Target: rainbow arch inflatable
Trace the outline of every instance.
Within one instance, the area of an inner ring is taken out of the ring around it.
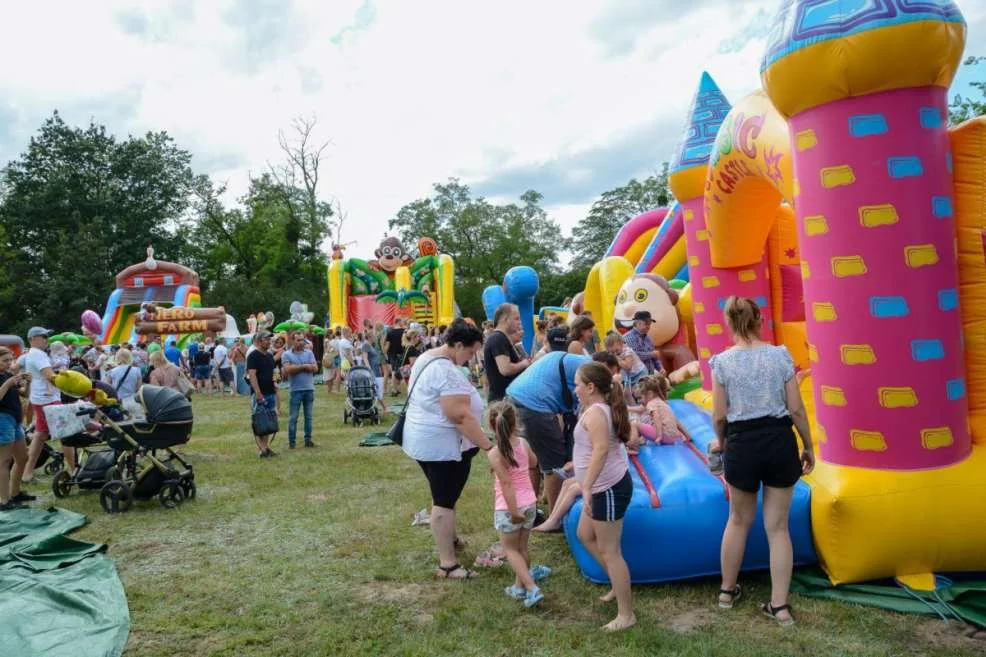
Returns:
[[[595,274],[614,272],[606,289],[670,256],[674,246],[662,250],[680,231],[690,282],[687,292],[703,383],[673,408],[697,439],[694,446],[648,447],[631,469],[638,494],[627,517],[624,544],[633,581],[665,581],[718,572],[718,547],[727,500],[696,454],[709,439],[711,394],[708,357],[732,344],[720,310],[729,294],[757,298],[768,317],[764,338],[787,346],[799,367],[820,463],[797,487],[791,520],[797,562],[819,562],[835,584],[895,576],[916,587],[933,586],[935,572],[986,571],[986,239],[986,117],[949,129],[946,94],[964,50],[966,26],[959,8],[949,0],[860,0],[786,0],[776,16],[761,67],[762,89],[731,105],[708,74],[702,75],[671,170],[670,186],[678,202],[655,227],[643,220],[615,242]],[[566,519],[566,535],[585,575],[598,581],[606,578],[575,537],[579,506]],[[744,568],[764,567],[759,537],[753,535]],[[649,244],[634,263],[626,257],[650,229]],[[653,554],[676,555],[656,570]],[[645,555],[631,546],[648,545]]]

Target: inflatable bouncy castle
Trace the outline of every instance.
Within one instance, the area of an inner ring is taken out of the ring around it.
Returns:
[[[888,0],[848,3],[835,0],[786,0],[775,19],[761,67],[762,89],[731,106],[709,75],[703,75],[689,115],[683,142],[673,159],[670,182],[678,204],[664,215],[680,214],[689,282],[679,290],[678,315],[691,326],[702,386],[671,406],[693,436],[693,444],[645,447],[631,469],[636,490],[625,524],[624,549],[634,582],[665,581],[719,572],[718,546],[728,510],[727,487],[704,467],[702,454],[712,436],[709,357],[732,344],[721,310],[730,294],[755,298],[765,311],[765,339],[788,347],[796,362],[818,452],[816,471],[797,485],[790,517],[796,564],[819,562],[835,584],[894,576],[917,588],[934,587],[934,573],[986,570],[986,294],[986,117],[949,129],[946,95],[964,48],[966,27],[959,9],[950,0]],[[598,263],[586,284],[585,303],[610,308],[607,326],[617,327],[611,293],[625,285],[639,265],[628,248]],[[592,580],[605,581],[605,573],[578,542],[575,532],[580,505],[566,519],[566,533],[582,571]],[[743,568],[766,568],[766,537],[753,532]]]
[[[369,261],[356,258],[345,259],[343,253],[344,246],[334,244],[332,258],[328,269],[329,317],[331,327],[349,326],[355,330],[366,320],[391,324],[396,316],[416,321],[427,326],[449,325],[457,315],[454,297],[454,262],[449,254],[440,254],[434,240],[425,236],[418,241],[418,257],[414,259],[398,238],[391,236],[383,239],[374,254],[377,258]]]

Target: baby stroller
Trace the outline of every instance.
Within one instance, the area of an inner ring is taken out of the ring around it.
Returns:
[[[145,420],[117,422],[96,407],[86,411],[104,426],[99,436],[117,456],[112,467],[106,467],[100,491],[100,504],[107,513],[125,512],[132,507],[134,499],[147,500],[156,496],[164,508],[175,508],[185,501],[196,497],[193,468],[170,448],[188,442],[192,429],[192,405],[181,393],[173,389],[145,384],[139,391],[138,398],[145,414]],[[53,490],[58,484],[70,488],[71,476],[62,471],[53,483]]]
[[[376,382],[372,371],[363,365],[351,368],[346,378],[346,388],[347,396],[344,411],[344,424],[349,422],[351,417],[354,427],[361,426],[365,420],[369,420],[375,425],[380,423],[379,411],[376,405]]]

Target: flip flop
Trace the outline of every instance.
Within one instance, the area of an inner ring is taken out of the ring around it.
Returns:
[[[479,574],[474,571],[465,568],[458,563],[457,563],[450,567],[438,566],[438,572],[436,572],[436,576],[440,579],[453,580],[463,580],[475,578]],[[450,574],[460,569],[466,573],[464,576],[458,577],[454,577]]]

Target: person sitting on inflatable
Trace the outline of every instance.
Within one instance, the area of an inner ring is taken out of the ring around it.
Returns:
[[[638,384],[639,393],[644,402],[643,406],[629,408],[630,412],[639,414],[638,422],[631,423],[631,440],[628,447],[631,451],[641,445],[644,439],[660,444],[668,445],[684,440],[691,440],[690,435],[674,414],[666,399],[671,386],[664,373],[656,373],[645,377]]]

